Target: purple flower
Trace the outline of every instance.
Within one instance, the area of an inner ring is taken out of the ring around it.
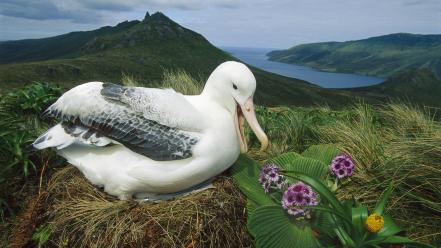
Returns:
[[[339,179],[346,177],[352,176],[353,174],[354,169],[355,165],[354,164],[351,156],[346,154],[342,154],[335,157],[332,161],[330,167],[331,172]]]
[[[314,206],[318,204],[316,193],[312,189],[310,186],[306,185],[302,182],[298,182],[298,183],[290,185],[287,189],[283,194],[282,201],[282,207],[287,210],[288,214],[295,216],[302,216],[309,215],[309,209],[302,209],[301,206]]]
[[[279,189],[283,188],[285,184],[285,180],[283,176],[280,173],[280,169],[277,165],[273,164],[266,164],[262,169],[259,176],[259,181],[264,189],[265,193],[268,193],[271,186],[273,186]]]

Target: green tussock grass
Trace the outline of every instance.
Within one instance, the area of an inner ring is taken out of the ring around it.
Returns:
[[[176,91],[185,95],[197,95],[201,93],[205,84],[204,80],[197,80],[185,71],[181,70],[171,71],[173,70],[164,70],[162,75],[162,79],[159,83],[155,83],[145,87],[154,87],[167,89],[168,88],[174,89]],[[124,86],[133,87],[140,87],[145,86],[137,79],[131,75],[123,74],[121,81]]]
[[[441,185],[440,175],[441,171],[441,127],[431,114],[412,106],[392,103],[385,106],[375,107],[367,105],[358,105],[354,107],[355,119],[340,120],[333,124],[321,128],[321,142],[336,143],[341,150],[352,155],[357,165],[357,172],[348,186],[340,192],[342,197],[352,194],[361,200],[372,205],[377,201],[378,197],[391,181],[395,185],[395,193],[388,209],[393,216],[405,226],[409,236],[417,240],[440,243],[441,237],[441,202],[439,201]]]
[[[185,95],[199,95],[202,91],[203,87],[205,83],[201,80],[197,80],[185,71],[180,70],[174,71],[176,72],[166,70],[163,74],[163,78],[161,88],[171,88]]]

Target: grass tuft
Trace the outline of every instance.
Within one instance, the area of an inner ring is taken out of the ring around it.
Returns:
[[[180,70],[175,71],[171,71],[165,70],[163,74],[163,79],[161,87],[164,88],[171,88],[178,92],[179,92],[185,95],[197,95],[201,93],[203,88],[204,84],[201,80],[197,80],[191,76],[191,75],[184,71]]]

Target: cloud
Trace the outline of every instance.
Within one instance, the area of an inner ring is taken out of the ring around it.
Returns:
[[[90,30],[106,25],[114,25],[125,20],[143,19],[146,11],[152,12],[161,11],[174,20],[188,28],[200,33],[216,45],[235,46],[270,47],[283,48],[302,43],[334,40],[339,41],[357,39],[397,32],[424,33],[441,33],[441,10],[440,0],[393,0],[383,1],[361,0],[330,0],[217,0],[13,0],[0,0],[0,39],[38,38],[78,30]]]
[[[92,11],[85,9],[81,9],[80,6],[73,1],[69,4],[48,0],[2,0],[0,3],[0,15],[35,20],[58,20],[63,19],[70,20],[76,23],[91,23],[100,20],[100,15],[95,15]]]
[[[99,22],[105,15],[109,15],[109,12],[128,12],[141,8],[145,10],[152,9],[167,9],[190,10],[198,10],[210,7],[234,8],[240,5],[241,1],[235,0],[128,0],[124,1],[112,0],[25,0],[2,0],[0,3],[0,15],[35,20],[56,20],[63,19],[70,20],[75,23],[88,23]]]
[[[238,7],[242,4],[242,0],[143,0],[145,1],[140,0],[139,3],[143,3],[147,5],[171,9],[192,10],[196,10],[203,9],[211,7],[232,8]]]
[[[84,8],[87,9],[100,10],[117,12],[124,11],[122,12],[132,11],[134,8],[129,1],[116,1],[96,0],[79,0],[81,1],[76,1],[80,3],[81,3]]]

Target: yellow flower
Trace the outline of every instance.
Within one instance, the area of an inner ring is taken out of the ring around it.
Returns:
[[[370,232],[375,233],[379,231],[383,228],[384,224],[384,219],[382,216],[375,213],[374,213],[370,215],[369,215],[365,223],[365,225],[366,229]]]

